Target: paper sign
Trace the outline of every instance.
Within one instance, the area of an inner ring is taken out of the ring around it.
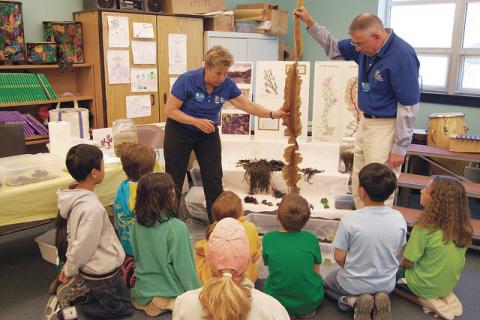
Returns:
[[[157,75],[157,68],[131,68],[131,92],[158,92]]]
[[[153,25],[150,23],[133,23],[133,37],[136,38],[154,38],[154,34]]]
[[[137,96],[126,96],[126,114],[127,118],[134,118],[147,117],[151,116],[151,100],[150,95],[139,95]]]
[[[132,41],[132,48],[133,64],[156,64],[156,54],[157,56],[156,47],[156,42],[152,41]]]
[[[129,50],[108,50],[107,54],[108,72],[108,84],[119,84],[130,83],[130,73]]]
[[[129,26],[128,17],[120,16],[108,16],[108,29],[109,43],[109,47],[116,48],[129,48]]]
[[[168,40],[169,62],[169,74],[182,74],[187,71],[187,34],[169,34]]]
[[[169,78],[170,82],[169,80],[170,84],[170,92],[172,89],[174,84],[178,78],[179,77],[171,77]]]

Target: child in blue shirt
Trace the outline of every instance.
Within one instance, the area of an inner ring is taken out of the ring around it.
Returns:
[[[355,310],[355,320],[369,320],[375,305],[376,319],[390,319],[390,302],[388,294],[395,288],[395,278],[399,263],[397,259],[397,253],[401,247],[405,245],[407,228],[404,218],[400,212],[384,205],[384,201],[393,193],[396,187],[396,176],[390,168],[382,164],[376,163],[371,163],[362,168],[359,174],[359,196],[365,204],[364,208],[347,214],[342,218],[333,243],[335,248],[334,257],[341,269],[328,275],[325,280],[325,292],[327,296],[337,301],[339,308],[343,311]]]
[[[133,287],[135,283],[134,271],[135,267],[135,262],[133,257],[133,253],[130,241],[130,236],[133,219],[134,219],[133,210],[135,203],[137,187],[137,183],[142,176],[146,174],[154,171],[156,159],[156,155],[154,151],[151,147],[141,144],[126,144],[121,147],[120,156],[123,169],[129,179],[123,180],[117,190],[113,206],[113,210],[115,218],[115,225],[121,244],[125,251],[126,255],[125,261],[122,267],[122,272],[126,282],[129,287]]]

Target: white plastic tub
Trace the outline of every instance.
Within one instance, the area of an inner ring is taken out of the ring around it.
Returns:
[[[49,179],[55,178],[61,175],[63,166],[63,162],[62,158],[56,155],[48,153],[41,153],[37,154],[26,154],[2,158],[0,160],[0,166],[5,167],[5,183],[8,185],[14,186],[27,184]]]
[[[46,261],[52,264],[57,265],[58,261],[58,254],[57,249],[55,245],[55,239],[56,227],[39,236],[35,240],[39,247],[41,254],[42,258]]]

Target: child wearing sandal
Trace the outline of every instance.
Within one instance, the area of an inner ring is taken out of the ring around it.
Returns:
[[[187,226],[177,218],[177,213],[175,186],[171,177],[165,173],[149,173],[141,177],[138,184],[136,201],[134,209],[136,220],[133,224],[130,242],[132,246],[133,253],[136,264],[135,273],[136,282],[131,291],[133,308],[145,311],[148,316],[156,316],[168,310],[172,310],[177,296],[189,290],[199,288],[201,285],[196,272],[191,242]]]
[[[245,229],[249,240],[251,261],[250,261],[245,272],[245,276],[253,282],[257,281],[259,268],[258,262],[261,254],[261,244],[256,227],[253,223],[249,222],[243,214],[243,208],[241,199],[234,192],[228,191],[224,191],[215,201],[212,206],[212,214],[216,222],[215,222],[209,226],[206,232],[206,240],[200,240],[195,243],[195,255],[196,267],[200,280],[204,286],[212,276],[211,270],[206,262],[206,254],[208,237],[217,222],[224,218],[229,217],[239,220]]]
[[[393,171],[385,165],[377,163],[370,163],[361,169],[359,173],[359,195],[366,207],[343,216],[333,242],[335,248],[334,257],[340,268],[337,272],[330,273],[325,280],[325,292],[328,297],[335,300],[340,310],[345,311],[355,311],[355,320],[364,320],[371,319],[372,310],[375,315],[374,320],[385,320],[390,319],[390,304],[389,293],[395,288],[395,277],[398,266],[397,253],[406,243],[407,226],[401,213],[383,204],[396,189],[396,177]]]
[[[206,260],[213,274],[204,287],[196,290],[189,291],[176,298],[172,320],[202,320],[206,319],[217,320],[286,320],[290,319],[286,310],[279,302],[272,297],[254,288],[254,285],[244,274],[250,261],[249,242],[245,229],[238,220],[228,217],[219,221],[215,226],[208,240],[208,249],[206,255]]]
[[[310,218],[310,208],[308,202],[302,197],[296,194],[289,194],[284,196],[279,205],[277,217],[280,222],[280,230],[267,233],[263,238],[263,260],[269,271],[269,275],[265,282],[264,292],[276,298],[287,310],[294,319],[309,319],[314,317],[317,309],[323,300],[324,296],[323,279],[319,274],[319,270],[322,259],[319,244],[316,236],[309,232],[301,230]]]
[[[473,228],[470,221],[470,215],[465,188],[456,178],[445,176],[435,176],[427,186],[421,192],[420,203],[426,209],[415,224],[404,252],[399,271],[399,278],[405,278],[407,289],[418,298],[418,303],[428,310],[433,311],[445,319],[453,319],[461,315],[463,311],[461,303],[453,292],[460,278],[461,273],[465,265],[465,257],[466,251],[471,243]]]
[[[156,160],[156,156],[154,151],[151,147],[141,144],[125,144],[121,146],[120,157],[123,170],[127,176],[126,180],[122,181],[117,190],[115,199],[113,205],[113,211],[115,218],[115,226],[121,243],[126,253],[126,258],[122,267],[122,273],[126,282],[128,287],[132,288],[135,284],[134,270],[135,268],[135,262],[133,258],[133,253],[130,242],[131,229],[134,218],[133,210],[135,203],[137,187],[138,182],[141,176],[154,171]]]

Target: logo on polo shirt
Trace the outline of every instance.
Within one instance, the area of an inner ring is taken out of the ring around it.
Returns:
[[[384,81],[384,80],[380,73],[380,70],[376,70],[374,74],[374,79],[378,81]]]
[[[197,92],[195,95],[195,100],[199,102],[200,102],[204,101],[205,97],[205,94],[201,92]]]
[[[219,96],[215,96],[215,104],[221,104],[219,103],[223,104],[225,101],[225,99]]]

